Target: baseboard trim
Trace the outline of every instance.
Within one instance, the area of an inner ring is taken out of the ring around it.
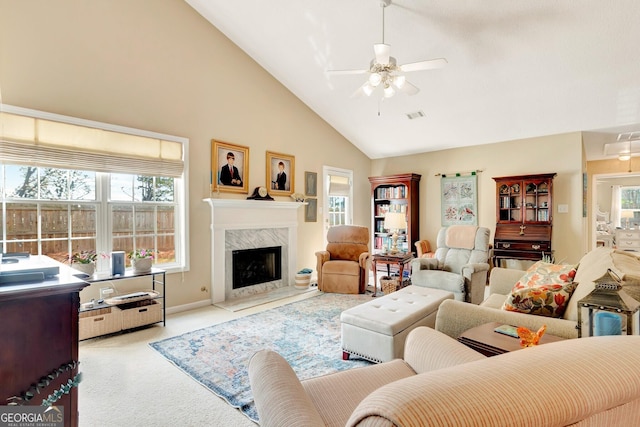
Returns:
[[[210,299],[205,299],[207,300],[203,300],[196,302],[177,306],[167,307],[166,310],[166,314],[172,314],[195,309],[205,307],[212,305]]]

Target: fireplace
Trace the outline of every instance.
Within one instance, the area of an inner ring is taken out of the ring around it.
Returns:
[[[232,289],[238,289],[258,284],[279,280],[282,278],[281,267],[281,246],[275,246],[272,247],[237,250],[232,251]]]
[[[268,292],[284,287],[293,287],[295,283],[295,274],[297,270],[297,242],[298,210],[304,203],[295,202],[265,201],[234,199],[210,199],[204,199],[211,207],[211,303],[214,304],[225,301]],[[280,246],[280,278],[237,288],[233,286],[233,255],[235,251],[262,249]]]

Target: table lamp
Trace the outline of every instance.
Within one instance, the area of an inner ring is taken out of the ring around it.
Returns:
[[[389,212],[385,215],[384,224],[384,228],[388,230],[393,231],[392,238],[392,246],[389,252],[393,254],[399,252],[397,245],[398,235],[398,230],[407,228],[407,223],[405,214],[400,212]]]
[[[622,210],[621,214],[621,218],[626,220],[625,227],[625,229],[629,229],[630,228],[629,225],[630,219],[633,219],[634,217],[634,211],[630,210]]]

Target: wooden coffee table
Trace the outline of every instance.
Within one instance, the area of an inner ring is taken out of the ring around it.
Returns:
[[[486,356],[493,356],[521,349],[520,342],[520,338],[515,338],[510,336],[495,332],[494,329],[503,324],[498,322],[492,322],[472,328],[466,331],[458,337],[458,341],[479,352]],[[563,340],[564,338],[545,333],[540,340],[540,344],[548,343]]]

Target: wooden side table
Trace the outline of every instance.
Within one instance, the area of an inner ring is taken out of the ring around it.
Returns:
[[[521,349],[520,340],[521,339],[498,333],[493,330],[504,323],[492,322],[475,327],[468,330],[461,334],[458,341],[488,357],[497,355]],[[540,340],[539,344],[543,344],[558,341],[564,340],[564,338],[545,333]]]
[[[378,284],[377,275],[377,263],[386,264],[387,265],[387,275],[390,275],[390,265],[398,265],[400,280],[402,280],[403,276],[404,267],[413,257],[413,252],[400,252],[395,254],[385,253],[374,254],[372,257],[372,264],[374,279],[374,288],[373,297],[377,296],[377,288]]]

